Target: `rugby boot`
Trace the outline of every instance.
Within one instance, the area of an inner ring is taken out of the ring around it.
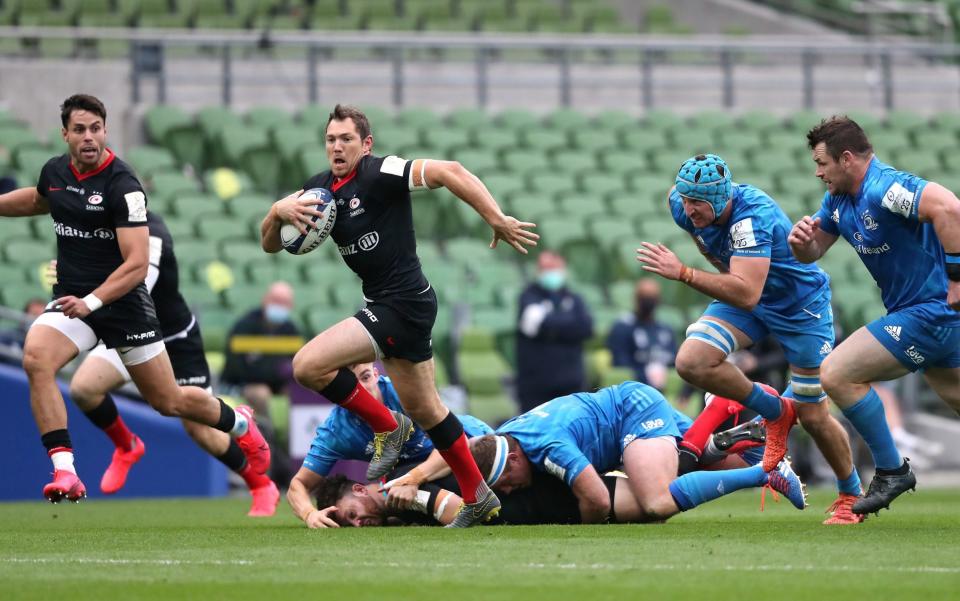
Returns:
[[[269,517],[274,515],[280,498],[280,494],[276,484],[272,481],[265,485],[251,490],[252,499],[250,511],[246,514],[251,517]]]
[[[374,434],[373,443],[374,451],[366,473],[367,481],[373,481],[379,479],[395,467],[399,459],[402,448],[414,432],[413,420],[404,414],[395,411],[391,411],[398,425],[393,431]]]
[[[254,418],[254,411],[250,406],[242,405],[234,409],[248,420],[248,429],[246,433],[236,439],[248,462],[252,469],[258,473],[264,474],[269,470],[271,459],[271,452],[269,446],[260,431]]]
[[[747,448],[752,448],[764,444],[766,440],[766,428],[761,420],[751,420],[713,435],[713,443],[717,450],[729,453],[742,451]],[[753,443],[751,444],[740,444],[742,443]]]
[[[825,525],[838,525],[857,524],[864,521],[865,516],[859,515],[852,512],[852,505],[860,498],[859,496],[845,493],[840,493],[838,497],[826,511],[831,516],[822,522]]]
[[[797,416],[793,399],[781,397],[782,407],[781,415],[775,420],[765,420],[766,436],[765,446],[762,464],[764,471],[770,472],[777,467],[786,455],[788,443],[788,434],[797,420]]]
[[[501,505],[500,501],[494,492],[484,483],[481,487],[483,490],[478,496],[476,502],[472,503],[461,503],[457,513],[451,523],[445,526],[447,528],[467,528],[483,522],[489,521],[497,516],[501,509]]]
[[[145,453],[145,445],[139,437],[134,436],[134,447],[130,450],[115,448],[110,464],[103,474],[100,484],[101,491],[105,494],[113,494],[119,491],[124,485],[129,472],[133,465],[139,461]]]
[[[901,475],[892,474],[888,475],[875,474],[868,488],[866,495],[856,501],[852,507],[853,513],[860,515],[871,513],[878,513],[881,508],[889,508],[890,503],[900,495],[908,490],[915,490],[916,482],[916,476],[909,464],[909,459],[903,458],[908,471]]]
[[[782,493],[798,509],[803,510],[806,506],[806,492],[804,484],[792,469],[789,459],[783,459],[778,466],[777,469],[768,473],[768,482],[762,487],[761,500],[761,511],[763,510],[766,490],[771,490],[775,501],[779,501],[776,493]]]
[[[63,470],[55,470],[53,474],[53,481],[43,487],[43,496],[52,503],[58,503],[64,499],[71,501],[75,503],[86,497],[86,487],[74,472]]]

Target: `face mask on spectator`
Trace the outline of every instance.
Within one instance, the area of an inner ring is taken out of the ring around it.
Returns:
[[[637,316],[641,319],[649,319],[653,314],[658,304],[658,299],[650,298],[638,298],[636,301],[636,310]]]
[[[539,275],[538,280],[540,286],[547,290],[552,291],[560,290],[564,286],[566,279],[566,270],[558,269],[544,271]]]
[[[264,315],[267,321],[274,325],[278,325],[287,322],[291,312],[289,308],[283,305],[273,304],[267,304],[264,308]]]

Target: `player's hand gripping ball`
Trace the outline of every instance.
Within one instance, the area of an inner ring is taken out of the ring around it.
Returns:
[[[306,234],[301,234],[294,225],[285,222],[280,229],[280,237],[283,248],[291,254],[299,255],[307,253],[318,247],[329,235],[334,225],[336,217],[336,203],[330,191],[324,188],[313,188],[302,193],[298,199],[303,200],[315,199],[317,203],[312,207],[321,212],[321,216],[311,216],[311,222]]]

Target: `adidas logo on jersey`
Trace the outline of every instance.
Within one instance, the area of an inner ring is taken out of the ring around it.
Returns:
[[[899,342],[900,341],[900,337],[902,330],[902,326],[896,326],[888,325],[884,326],[884,330],[895,340]]]
[[[824,342],[820,349],[819,354],[824,356],[829,354],[832,350],[832,345],[828,342]]]
[[[837,208],[833,212],[831,219],[837,223],[839,223],[840,219],[840,216]]]

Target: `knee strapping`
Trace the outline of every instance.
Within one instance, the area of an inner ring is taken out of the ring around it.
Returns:
[[[791,380],[787,391],[784,396],[791,396],[797,400],[807,402],[819,402],[825,395],[823,391],[819,375],[803,375],[791,372]]]
[[[717,322],[703,319],[700,319],[689,326],[686,331],[686,338],[699,340],[708,344],[728,355],[740,348],[735,337],[732,332],[723,325]]]

